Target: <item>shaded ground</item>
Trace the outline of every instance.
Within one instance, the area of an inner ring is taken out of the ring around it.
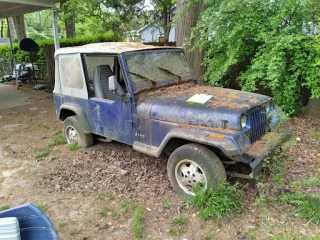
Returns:
[[[150,157],[132,150],[130,146],[118,143],[99,143],[85,150],[79,149],[75,151],[68,150],[65,145],[51,147],[48,155],[36,160],[34,155],[46,148],[49,141],[61,128],[61,123],[56,120],[52,94],[34,91],[24,85],[22,91],[29,96],[27,100],[28,105],[4,109],[0,109],[0,163],[0,206],[13,206],[27,202],[31,202],[43,206],[57,229],[60,239],[134,239],[132,228],[134,204],[143,205],[145,218],[143,236],[147,239],[307,239],[312,239],[320,234],[318,227],[304,219],[288,216],[291,206],[275,202],[268,199],[262,204],[256,204],[263,194],[267,194],[276,199],[281,189],[294,191],[289,184],[302,178],[310,176],[320,176],[320,137],[315,133],[320,132],[320,120],[301,116],[290,120],[284,126],[294,131],[290,141],[284,148],[280,160],[286,163],[285,172],[279,171],[278,175],[271,175],[270,171],[266,170],[260,182],[269,186],[267,193],[262,191],[255,180],[244,180],[238,181],[244,189],[246,198],[243,203],[243,212],[227,220],[218,220],[202,222],[196,217],[196,212],[176,196],[171,187],[166,174],[166,159]],[[186,222],[177,236],[169,234],[172,220],[179,215],[184,216]],[[320,186],[305,186],[302,191],[320,194]],[[238,179],[231,179],[232,183]]]

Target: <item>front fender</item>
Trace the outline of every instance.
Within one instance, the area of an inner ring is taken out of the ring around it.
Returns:
[[[177,127],[170,130],[161,143],[159,147],[147,145],[137,141],[133,145],[134,149],[156,157],[159,157],[162,151],[170,139],[177,138],[201,144],[215,147],[221,150],[225,156],[232,156],[241,155],[249,149],[251,145],[250,141],[246,135],[240,132],[235,131],[233,134],[228,134],[193,128],[185,128]]]
[[[89,122],[85,114],[81,108],[81,107],[75,104],[65,103],[60,106],[57,116],[59,120],[63,120],[63,116],[61,114],[64,110],[68,110],[74,112],[78,119],[79,123],[82,128],[83,132],[87,134],[92,133],[91,126],[90,128]]]

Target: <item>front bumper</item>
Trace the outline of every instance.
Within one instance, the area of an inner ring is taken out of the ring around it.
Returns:
[[[250,179],[256,178],[262,168],[264,160],[273,156],[276,152],[291,136],[292,132],[288,131],[282,133],[269,132],[254,143],[250,148],[244,155],[248,158],[252,158],[253,160],[249,165],[251,169],[251,174],[245,174],[234,172],[227,172],[228,176],[235,177],[245,178]]]

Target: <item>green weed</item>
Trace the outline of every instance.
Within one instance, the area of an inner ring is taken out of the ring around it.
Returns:
[[[67,222],[59,222],[57,225],[58,230],[59,229],[64,228],[67,224]]]
[[[67,145],[67,149],[71,151],[77,150],[79,147],[78,143],[76,142],[72,143]]]
[[[78,233],[78,230],[76,229],[70,229],[69,234],[72,236]]]
[[[283,146],[283,148],[288,148],[296,146],[297,142],[297,140],[293,140],[286,142]]]
[[[171,224],[171,228],[170,226],[169,233],[172,235],[178,235],[183,232],[184,229],[185,219],[183,216],[179,216],[179,217],[173,219],[172,223]]]
[[[36,131],[40,129],[44,129],[48,128],[48,126],[40,123],[38,124],[32,128],[32,131]]]
[[[113,221],[114,220],[118,220],[120,217],[120,215],[118,211],[111,207],[103,207],[102,211],[100,212],[100,216],[103,217],[107,217],[105,216],[110,215]]]
[[[53,136],[48,143],[48,147],[50,148],[57,145],[65,144],[66,142],[64,137],[63,136],[62,132],[60,130],[60,132]]]
[[[36,207],[43,213],[45,213],[47,211],[48,207],[46,205],[42,204],[36,204]]]
[[[167,200],[163,200],[165,201],[162,201],[162,206],[167,206],[171,203]]]
[[[310,134],[315,137],[320,137],[320,132],[311,132]]]
[[[273,181],[279,184],[281,184],[287,170],[289,166],[292,161],[291,159],[286,157],[281,154],[277,154],[279,155],[275,155],[272,159],[266,159],[264,162],[264,163],[263,167],[268,169],[271,173],[271,177]]]
[[[270,185],[262,182],[258,182],[256,186],[257,186],[259,194],[259,195],[255,200],[254,205],[257,206],[266,207],[266,196],[268,196],[269,186]]]
[[[200,219],[205,220],[213,218],[217,218],[219,219],[225,217],[230,217],[233,213],[241,211],[241,207],[240,203],[243,198],[243,191],[239,189],[238,184],[231,184],[227,183],[218,189],[203,190],[200,186],[194,190],[195,196],[193,196],[189,199],[191,206],[195,208],[199,211],[198,215]]]
[[[316,177],[311,177],[313,176],[307,177],[308,176],[303,176],[300,180],[292,182],[291,184],[290,182],[290,186],[298,188],[302,187],[313,186],[320,186],[320,178]]]
[[[49,153],[49,148],[48,147],[44,148],[41,152],[35,154],[34,157],[34,158],[39,159],[44,157],[48,155]]]
[[[113,193],[109,192],[105,194],[107,195],[105,196],[107,196],[109,200],[115,200],[115,195]]]
[[[134,236],[137,238],[141,238],[143,237],[143,233],[144,217],[144,210],[142,206],[138,206],[135,210],[134,216],[133,229]]]
[[[320,200],[319,196],[312,195],[308,194],[304,194],[298,191],[294,193],[282,193],[280,196],[280,201],[291,205],[294,207],[294,211],[288,214],[290,216],[295,216],[295,217],[308,219],[309,222],[313,222],[317,224],[317,226],[320,222]]]
[[[46,159],[47,163],[51,163],[57,158],[53,156],[50,157]]]
[[[2,205],[4,206],[0,206],[0,211],[2,211],[6,210],[10,208],[10,206],[6,205]]]

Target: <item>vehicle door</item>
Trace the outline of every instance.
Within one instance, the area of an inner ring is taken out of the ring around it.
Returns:
[[[89,104],[91,112],[91,128],[93,133],[122,142],[129,143],[130,141],[130,136],[129,136],[133,129],[132,112],[132,108],[130,98],[127,88],[123,80],[117,55],[111,55],[84,54],[83,57],[85,65],[84,67],[87,79],[89,92]],[[109,90],[109,76],[114,76],[116,83],[116,90]]]

